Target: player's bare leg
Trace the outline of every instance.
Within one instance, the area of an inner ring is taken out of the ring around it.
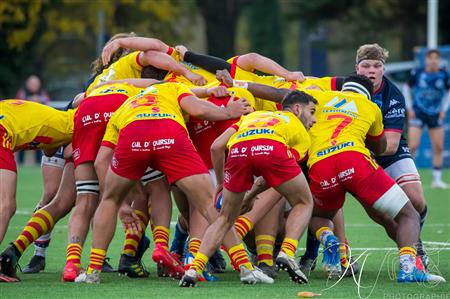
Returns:
[[[297,248],[299,238],[302,236],[310,221],[313,207],[312,195],[305,177],[302,173],[292,179],[274,188],[285,197],[292,207],[285,225],[285,237],[282,245],[281,250],[276,259],[277,265],[288,272],[292,280],[299,283],[303,283],[308,281],[305,275],[303,274],[295,260],[295,255]]]
[[[410,126],[408,129],[408,145],[412,156],[415,157],[416,152],[420,144],[420,139],[422,135],[423,131],[423,129],[419,127],[414,126]]]
[[[449,187],[448,183],[442,181],[442,174],[443,156],[442,154],[443,150],[444,134],[444,130],[442,126],[437,128],[429,129],[428,131],[430,138],[432,146],[433,152],[432,164],[433,168],[433,178],[432,187],[435,188],[448,189]]]

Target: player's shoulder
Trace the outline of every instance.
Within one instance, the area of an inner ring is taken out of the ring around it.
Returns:
[[[404,101],[404,97],[402,93],[398,87],[389,79],[385,77],[383,77],[384,86],[383,89],[383,99],[386,100],[394,98],[395,99]]]

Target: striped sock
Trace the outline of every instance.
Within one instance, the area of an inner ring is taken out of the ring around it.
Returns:
[[[334,235],[333,230],[329,227],[321,227],[321,228],[317,230],[315,234],[317,239],[318,240],[324,245],[325,245],[327,237],[330,235]]]
[[[256,238],[257,264],[265,263],[269,266],[273,266],[273,250],[275,241],[275,237],[270,235],[257,235]]]
[[[52,229],[54,225],[54,221],[52,216],[46,211],[42,209],[36,211],[14,243],[15,246],[21,254],[25,251],[28,246],[36,240],[40,236],[46,233]]]
[[[340,262],[342,267],[347,268],[349,264],[349,262],[347,252],[347,246],[346,244],[342,244],[339,246],[340,254]]]
[[[416,255],[417,253],[415,248],[411,247],[403,247],[399,249],[400,261],[400,269],[404,271],[406,273],[411,273],[413,270],[415,266]]]
[[[289,257],[294,257],[297,249],[298,244],[298,240],[296,240],[289,238],[285,237],[287,238],[284,238],[281,248],[281,251],[285,252]]]
[[[87,270],[87,274],[91,274],[93,270],[96,270],[101,271],[103,266],[106,255],[106,251],[102,249],[100,249],[92,248],[91,250],[90,257],[89,266]]]
[[[81,265],[81,261],[82,247],[80,244],[76,243],[71,243],[67,246],[66,253],[66,264],[71,263],[73,263],[75,266],[80,267]]]
[[[202,274],[202,273],[204,270],[208,261],[208,257],[200,252],[197,252],[197,253],[193,262],[191,266],[190,265],[190,269],[195,269],[198,274]]]
[[[143,212],[139,210],[134,210],[135,214],[139,217],[140,221],[141,231],[140,230],[138,234],[135,234],[128,230],[126,230],[126,236],[123,247],[122,254],[125,254],[129,256],[135,256],[136,254],[139,243],[144,233],[148,223],[149,219],[148,215],[147,215]]]
[[[252,230],[253,226],[253,224],[247,217],[243,216],[239,216],[235,222],[234,226],[241,240],[248,234],[248,232]]]
[[[161,226],[157,226],[153,228],[153,236],[155,244],[155,245],[159,245],[158,244],[164,248],[164,249],[168,250],[169,234],[169,230],[167,227]]]
[[[250,263],[248,255],[242,243],[239,244],[229,249],[228,253],[230,257],[232,262],[235,266],[238,270],[242,264],[243,265],[250,270],[254,269],[252,264]]]
[[[199,250],[201,244],[201,240],[197,238],[190,238],[189,242],[188,251],[194,255],[194,257],[195,257]]]

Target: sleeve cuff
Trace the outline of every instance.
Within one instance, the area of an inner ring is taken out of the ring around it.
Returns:
[[[384,134],[385,131],[383,130],[380,134],[375,136],[369,135],[367,135],[367,138],[369,138],[373,140],[377,140],[381,138]]]
[[[109,148],[114,149],[116,145],[113,143],[109,141],[104,140],[101,142],[101,146],[104,146]]]
[[[136,62],[139,66],[143,68],[144,67],[141,63],[140,61],[140,57],[141,53],[144,53],[142,52],[140,50],[136,56]]]
[[[189,93],[181,93],[183,94],[179,95],[178,99],[178,103],[180,103],[185,97],[190,96],[194,96],[193,94]]]

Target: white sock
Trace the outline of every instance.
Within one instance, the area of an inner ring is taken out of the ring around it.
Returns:
[[[415,266],[415,259],[412,255],[408,254],[405,254],[400,256],[400,268],[406,273],[411,273],[413,270]]]
[[[432,171],[433,181],[434,182],[441,182],[442,173],[442,169],[441,168],[433,167]]]
[[[46,255],[46,251],[51,238],[51,232],[48,232],[48,233],[41,236],[35,241],[35,248],[34,255],[44,257],[44,259]]]

